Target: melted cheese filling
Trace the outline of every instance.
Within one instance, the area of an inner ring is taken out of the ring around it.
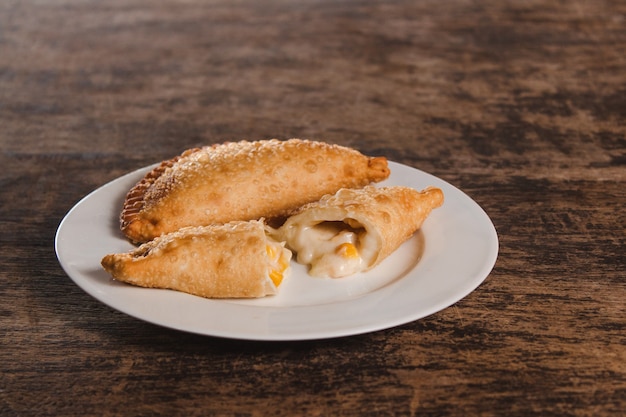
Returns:
[[[364,228],[354,221],[346,220],[346,222],[336,221],[326,221],[310,226],[298,225],[291,235],[288,244],[297,254],[297,261],[302,264],[311,265],[310,274],[314,276],[335,278],[347,276],[363,270],[367,267],[369,257],[372,251]]]

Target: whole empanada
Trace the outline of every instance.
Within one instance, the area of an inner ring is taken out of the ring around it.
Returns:
[[[184,227],[224,223],[236,220],[269,219],[288,215],[302,205],[317,200],[326,194],[331,194],[342,188],[355,188],[383,180],[390,175],[385,157],[368,157],[353,149],[320,142],[296,139],[281,141],[275,139],[255,142],[244,141],[220,144],[187,151],[180,156],[165,162],[148,174],[128,193],[120,218],[122,232],[132,241],[143,242]]]

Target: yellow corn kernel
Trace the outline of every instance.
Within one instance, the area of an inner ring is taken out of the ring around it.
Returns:
[[[275,248],[271,245],[266,245],[266,252],[270,259],[274,260],[275,258],[276,260],[276,252]]]
[[[359,254],[357,249],[354,244],[348,243],[344,243],[340,245],[336,248],[336,253],[345,258],[350,259],[358,258]]]
[[[271,270],[269,276],[270,278],[273,282],[276,287],[278,287],[282,281],[283,277],[283,275],[281,271],[273,270]]]
[[[289,264],[289,263],[285,258],[281,257],[278,261],[278,263],[282,271],[286,270],[288,268]]]

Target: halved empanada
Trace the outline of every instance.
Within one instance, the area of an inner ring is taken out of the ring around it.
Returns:
[[[311,266],[309,273],[314,276],[342,277],[373,268],[394,251],[418,230],[431,211],[443,203],[443,192],[438,188],[430,187],[420,192],[411,188],[398,186],[377,188],[372,186],[368,186],[362,189],[341,189],[336,194],[323,197],[320,201],[306,205],[284,223],[275,233],[277,239],[286,241],[287,247],[297,253],[297,262]]]
[[[275,294],[284,277],[288,276],[291,252],[280,243],[269,237],[266,232],[267,228],[261,220],[247,222],[233,222],[223,225],[204,226],[184,228],[176,232],[160,236],[128,253],[106,255],[100,263],[116,280],[143,287],[170,289],[208,298],[252,298]]]

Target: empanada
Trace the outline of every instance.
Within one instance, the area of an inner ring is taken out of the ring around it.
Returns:
[[[282,281],[289,274],[291,253],[284,245],[267,236],[267,228],[262,221],[253,220],[248,222],[233,222],[222,225],[188,227],[172,233],[160,236],[128,253],[106,255],[100,263],[116,280],[143,287],[170,289],[208,298],[252,298],[275,294]]]
[[[235,220],[268,219],[287,215],[298,207],[344,188],[355,188],[383,180],[389,176],[387,161],[384,157],[368,157],[353,149],[325,143],[298,139],[283,141],[274,139],[254,142],[244,141],[220,144],[187,151],[180,156],[165,162],[147,175],[128,193],[120,218],[122,232],[132,241],[144,242],[162,234],[177,230],[183,227],[224,223]]]
[[[308,204],[300,209],[274,232],[278,240],[286,241],[287,247],[297,253],[297,262],[311,266],[309,273],[314,276],[331,277],[342,277],[373,268],[394,251],[418,230],[431,211],[443,203],[443,192],[438,188],[430,187],[420,192],[411,188],[398,186],[377,188],[371,185],[361,189],[343,189],[332,195],[324,196],[320,201]]]

